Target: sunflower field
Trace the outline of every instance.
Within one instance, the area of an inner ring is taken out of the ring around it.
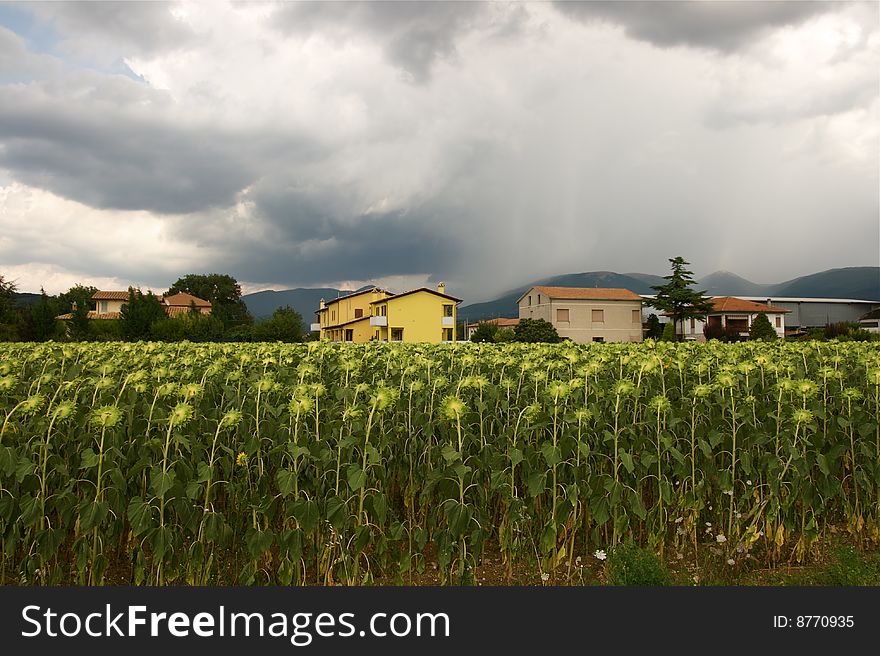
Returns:
[[[711,553],[728,563],[806,561],[830,530],[871,545],[880,542],[880,352],[877,343],[653,343],[548,345],[494,344],[423,345],[78,343],[0,344],[0,576],[5,584],[346,584],[403,583],[430,567],[444,584],[471,583],[473,571],[490,552],[508,572],[525,564],[558,584],[567,582],[574,559],[630,540],[662,553]]]

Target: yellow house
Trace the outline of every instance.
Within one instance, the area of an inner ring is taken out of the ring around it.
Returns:
[[[456,306],[462,300],[445,294],[445,285],[441,282],[436,290],[420,288],[397,294],[376,287],[347,295],[329,302],[322,302],[318,312],[320,335],[322,339],[345,342],[391,341],[412,342],[456,342]]]
[[[370,324],[371,302],[391,296],[388,291],[375,287],[352,293],[327,302],[322,299],[318,312],[318,324],[312,327],[319,329],[321,339],[344,342],[368,342],[373,334]]]

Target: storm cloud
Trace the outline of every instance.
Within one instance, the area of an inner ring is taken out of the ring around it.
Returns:
[[[608,1],[574,2],[556,2],[555,6],[566,15],[585,22],[603,22],[623,26],[628,36],[662,47],[686,46],[732,52],[750,45],[761,35],[776,29],[799,24],[811,17],[834,10],[834,3],[814,1],[758,2],[719,0],[709,2],[632,0],[624,2]]]
[[[874,3],[568,3],[339,3],[72,3],[17,5],[0,34],[0,274],[16,279],[20,289],[61,291],[74,282],[163,287],[189,272],[220,271],[232,274],[248,289],[445,280],[451,293],[476,301],[542,276],[585,270],[665,272],[668,257],[682,253],[700,275],[722,268],[763,283],[837,266],[878,265],[880,114],[878,10]]]

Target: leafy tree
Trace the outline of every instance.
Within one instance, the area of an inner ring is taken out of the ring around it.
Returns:
[[[72,313],[72,318],[69,322],[69,328],[70,336],[74,339],[85,339],[90,330],[88,314],[93,302],[91,297],[99,290],[94,287],[77,284],[58,296],[57,303],[59,314]]]
[[[480,321],[473,333],[470,341],[478,343],[481,342],[493,342],[496,334],[498,332],[498,328],[496,324],[486,321]]]
[[[127,304],[123,305],[120,318],[121,330],[124,337],[133,340],[147,339],[150,337],[152,324],[164,318],[166,315],[162,305],[158,298],[150,292],[145,295],[138,289],[129,287]]]
[[[15,296],[17,289],[15,284],[11,281],[6,281],[2,275],[0,275],[0,323],[14,323],[14,318]]]
[[[514,338],[516,342],[535,343],[541,342],[546,343],[558,343],[560,338],[556,329],[551,323],[543,319],[533,319],[523,318],[514,329]]]
[[[712,300],[705,296],[703,291],[698,292],[691,289],[695,282],[692,277],[693,273],[684,268],[689,264],[681,256],[670,259],[672,274],[663,278],[670,281],[666,284],[652,287],[657,293],[655,298],[647,304],[664,312],[672,318],[674,334],[678,334],[678,324],[689,318],[701,319],[713,309]]]
[[[288,305],[284,307],[276,309],[271,317],[253,326],[251,338],[255,341],[271,341],[294,342],[302,341],[303,334],[302,325],[303,321],[301,315]]]
[[[776,339],[778,336],[769,319],[765,313],[760,312],[753,321],[749,333],[750,340],[755,340],[770,341]]]
[[[41,296],[40,300],[30,311],[31,319],[33,327],[33,339],[36,341],[44,341],[52,338],[55,333],[56,327],[56,305],[45,292],[41,287]]]
[[[663,341],[675,341],[675,334],[673,325],[671,322],[663,325],[660,339]]]
[[[222,320],[225,326],[247,324],[253,324],[253,318],[249,313],[245,304],[241,297],[241,288],[236,279],[231,276],[224,274],[214,273],[210,274],[189,274],[179,279],[169,288],[166,295],[172,295],[178,293],[188,293],[212,303],[212,314]]]
[[[494,341],[500,343],[512,342],[515,341],[515,334],[513,328],[508,327],[504,327],[497,330],[494,336]]]
[[[651,313],[646,320],[648,325],[647,330],[646,337],[655,339],[659,339],[663,333],[663,327],[659,319],[656,314]]]

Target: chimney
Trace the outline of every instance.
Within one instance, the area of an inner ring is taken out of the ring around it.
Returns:
[[[445,294],[445,282],[439,282],[437,286],[437,289],[438,293]]]
[[[319,307],[321,310],[325,309],[325,299],[323,298],[321,298],[319,303]]]

